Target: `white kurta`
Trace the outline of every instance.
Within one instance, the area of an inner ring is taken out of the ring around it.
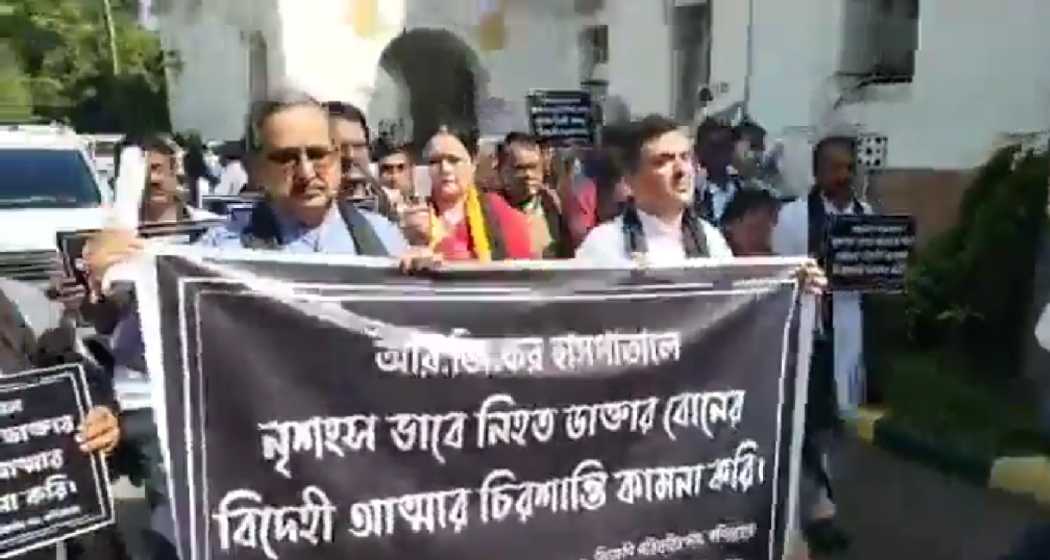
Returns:
[[[625,249],[625,241],[621,216],[590,231],[576,252],[576,258],[605,265],[631,264],[632,259]],[[670,227],[655,217],[638,209],[638,214],[648,249],[646,257],[647,262],[656,265],[672,265],[680,263],[687,259],[683,244],[681,227]],[[709,258],[732,258],[733,254],[722,234],[715,228],[705,221],[701,220],[708,248]]]
[[[866,376],[863,357],[863,323],[860,295],[855,293],[838,293],[833,295],[834,358],[837,401],[843,413],[849,414],[855,411],[863,402],[866,391]],[[801,197],[781,208],[779,221],[773,233],[773,249],[776,254],[787,256],[807,255],[808,251],[809,236],[808,197]],[[854,213],[851,203],[843,213],[825,200],[825,211],[829,215]],[[871,213],[871,207],[862,203],[865,212]]]

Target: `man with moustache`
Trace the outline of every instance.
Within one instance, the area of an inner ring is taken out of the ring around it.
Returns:
[[[397,226],[378,214],[358,209],[337,197],[342,173],[339,153],[334,144],[329,112],[318,102],[302,92],[286,91],[253,107],[248,136],[250,153],[248,160],[252,182],[263,188],[267,197],[254,208],[248,223],[229,223],[208,232],[198,241],[200,245],[223,248],[241,248],[299,253],[327,253],[401,257],[405,268],[425,266],[431,253],[425,251],[408,251],[405,240]],[[93,277],[101,278],[112,265],[126,260],[141,250],[143,244],[132,231],[106,230],[92,239],[87,252],[88,267]]]
[[[824,553],[834,553],[848,548],[851,540],[835,521],[836,513],[828,464],[828,449],[841,422],[840,413],[850,414],[861,405],[866,391],[863,355],[863,325],[861,297],[858,293],[833,293],[823,299],[820,328],[814,343],[806,418],[806,439],[803,446],[803,483],[816,482],[816,488],[803,494],[807,519],[805,526],[807,538],[814,550]],[[853,188],[855,173],[855,141],[850,137],[830,136],[818,142],[813,151],[813,170],[815,185],[809,195],[784,206],[773,234],[773,249],[779,255],[808,255],[822,262],[825,256],[824,238],[828,222],[835,215],[871,213],[871,208],[856,197]]]
[[[147,157],[147,178],[140,208],[140,223],[167,223],[190,220],[200,217],[199,213],[182,199],[179,186],[177,155],[171,145],[158,136],[145,136],[137,139],[129,139],[126,144],[139,146]]]
[[[429,250],[422,249],[409,252],[399,229],[383,217],[354,207],[351,203],[338,197],[342,172],[339,153],[333,144],[333,133],[328,112],[322,105],[303,93],[287,92],[254,107],[250,122],[249,139],[252,182],[264,188],[268,197],[256,206],[248,223],[232,222],[208,232],[198,241],[199,245],[221,248],[271,250],[293,253],[324,253],[402,257],[402,270],[429,267]],[[103,278],[109,268],[141,251],[143,244],[131,231],[107,230],[92,239],[86,252],[89,272],[94,278]],[[153,530],[159,537],[153,545],[153,558],[175,558],[174,535],[170,515],[154,514]],[[126,327],[137,345],[127,350],[140,358],[142,354],[142,343],[136,314],[134,324]],[[152,500],[154,509],[167,507],[164,484],[160,484]],[[161,468],[154,460],[151,467]]]
[[[249,134],[250,156],[253,182],[263,186],[268,198],[256,207],[246,228],[233,224],[208,232],[201,241],[202,245],[277,250],[295,253],[337,253],[376,256],[401,256],[408,247],[398,227],[378,214],[359,209],[338,197],[342,174],[341,147],[334,146],[335,126],[328,111],[309,96],[295,92],[288,92],[254,107]]]
[[[501,187],[500,193],[509,204],[523,214],[528,222],[530,237],[534,258],[571,258],[573,251],[572,237],[558,199],[543,181],[544,165],[542,150],[536,139],[523,133],[509,133],[505,139],[498,164]]]

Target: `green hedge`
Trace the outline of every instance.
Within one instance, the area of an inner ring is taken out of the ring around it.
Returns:
[[[909,338],[921,348],[936,348],[968,356],[978,363],[995,365],[983,370],[1013,378],[1019,369],[1019,357],[1026,315],[1031,296],[1035,259],[1039,240],[1047,221],[1047,188],[1050,165],[1046,154],[1037,155],[1014,146],[999,151],[984,167],[962,201],[959,225],[932,242],[921,254],[909,272],[906,308]]]

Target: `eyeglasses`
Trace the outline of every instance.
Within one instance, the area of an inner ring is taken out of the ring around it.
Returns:
[[[304,158],[309,162],[317,169],[327,168],[334,161],[331,157],[333,153],[332,149],[320,146],[310,146],[306,147],[294,147],[275,150],[267,154],[267,160],[288,170],[291,169]]]

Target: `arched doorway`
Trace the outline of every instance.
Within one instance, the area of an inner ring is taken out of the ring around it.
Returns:
[[[408,90],[401,95],[408,99],[408,115],[400,116],[411,123],[411,140],[418,149],[444,124],[477,128],[477,102],[480,84],[484,83],[477,56],[469,46],[453,33],[445,30],[422,28],[406,32],[390,43],[381,55],[380,65],[385,72],[396,77],[395,83]]]

